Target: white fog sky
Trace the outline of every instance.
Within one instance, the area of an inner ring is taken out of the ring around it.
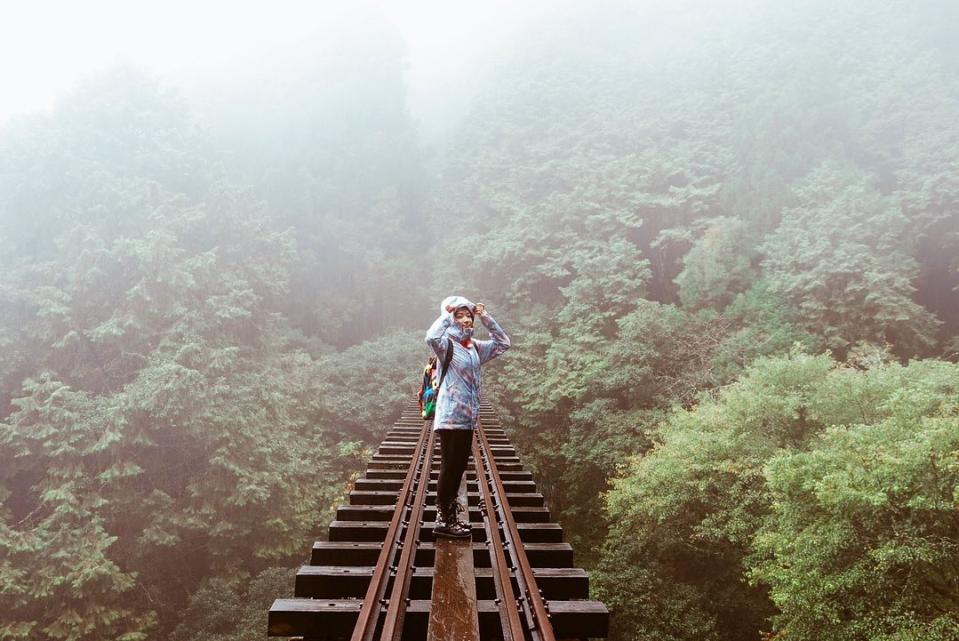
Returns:
[[[188,77],[199,68],[229,67],[230,60],[252,50],[266,50],[305,38],[321,24],[334,18],[342,2],[283,0],[256,2],[237,0],[166,0],[162,2],[142,2],[135,0],[28,1],[0,0],[0,124],[14,115],[50,108],[60,94],[72,87],[82,77],[116,63],[130,63],[153,70],[166,79]],[[369,0],[384,11],[404,35],[410,49],[410,69],[408,79],[414,112],[419,98],[448,84],[455,92],[464,81],[462,72],[473,67],[522,21],[519,1],[487,0],[476,2],[449,0]]]

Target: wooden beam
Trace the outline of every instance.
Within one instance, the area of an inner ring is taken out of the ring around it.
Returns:
[[[431,604],[427,636],[427,641],[479,641],[479,627],[477,605],[477,596],[472,555],[472,547],[469,541],[440,540],[435,545],[435,565],[433,569]]]

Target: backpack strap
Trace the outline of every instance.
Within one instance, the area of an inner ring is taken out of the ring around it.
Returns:
[[[452,359],[453,349],[453,344],[452,339],[448,337],[447,340],[447,349],[444,358],[440,379],[436,389],[438,394],[444,380]]]

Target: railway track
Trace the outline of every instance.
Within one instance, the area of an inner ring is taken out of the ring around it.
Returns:
[[[434,640],[447,638],[516,641],[547,641],[606,637],[609,613],[602,603],[588,600],[588,579],[584,571],[573,567],[573,549],[562,541],[562,527],[550,521],[550,513],[529,472],[525,471],[488,403],[482,405],[465,480],[465,508],[472,526],[472,541],[434,540],[435,488],[440,463],[438,441],[419,415],[418,405],[411,401],[369,463],[365,476],[355,482],[348,505],[341,506],[329,528],[328,540],[314,542],[310,563],[297,570],[293,599],[277,599],[269,610],[269,636],[295,637],[308,641]]]

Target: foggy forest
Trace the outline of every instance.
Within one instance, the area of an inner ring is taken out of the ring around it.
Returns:
[[[422,60],[415,36],[396,23],[403,4],[349,3],[284,40],[252,40],[221,61],[197,59],[188,75],[159,70],[134,58],[87,69],[46,107],[23,109],[0,122],[0,641],[266,641],[266,613],[275,597],[292,594],[294,571],[325,529],[384,433],[418,389],[428,351],[423,337],[444,297],[456,293],[484,303],[513,340],[511,350],[484,370],[483,388],[589,575],[591,596],[607,604],[612,641],[947,641],[959,639],[959,5],[945,0],[719,1],[604,0],[531,5],[477,22],[468,58]]]

